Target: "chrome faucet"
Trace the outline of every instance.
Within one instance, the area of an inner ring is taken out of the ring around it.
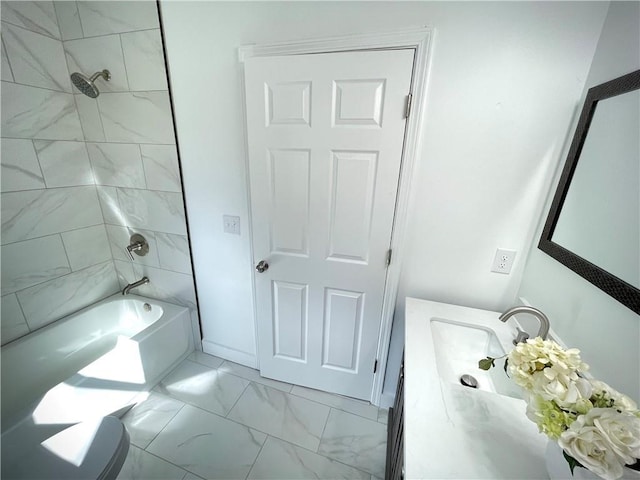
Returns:
[[[132,289],[140,286],[148,284],[150,281],[145,275],[143,278],[138,281],[128,284],[122,291],[122,295],[126,295],[129,294]]]
[[[548,335],[550,324],[548,317],[542,312],[534,307],[526,306],[517,306],[509,309],[500,315],[498,319],[505,323],[511,316],[521,313],[527,313],[536,317],[540,323],[540,327],[537,336],[541,337],[544,341]],[[528,339],[530,335],[518,328],[518,334],[512,343],[517,344]]]

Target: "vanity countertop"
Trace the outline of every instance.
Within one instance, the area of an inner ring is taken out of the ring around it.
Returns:
[[[416,299],[407,297],[406,308],[404,379],[404,391],[405,479],[548,479],[544,456],[547,439],[525,415],[525,401],[469,388],[440,380],[437,371],[430,324],[432,317],[494,328],[499,338],[504,330],[498,319],[498,313]],[[500,360],[496,368],[503,368]]]

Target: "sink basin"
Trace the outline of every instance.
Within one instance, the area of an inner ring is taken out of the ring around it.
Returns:
[[[495,358],[505,355],[505,349],[494,331],[489,328],[456,322],[448,319],[432,318],[430,324],[432,335],[438,374],[443,381],[460,384],[462,375],[471,375],[477,382],[478,389],[516,398],[522,398],[521,392],[518,386],[509,379],[503,369],[504,359],[496,360],[496,366],[488,371],[481,370],[478,366],[478,361],[488,356]]]

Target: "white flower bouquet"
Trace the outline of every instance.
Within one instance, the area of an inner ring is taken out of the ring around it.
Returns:
[[[622,477],[625,464],[636,470],[640,469],[640,413],[636,404],[632,399],[600,381],[586,378],[583,374],[590,367],[581,361],[578,349],[564,349],[555,342],[538,337],[518,344],[507,356],[505,363],[505,372],[526,391],[527,417],[538,425],[539,430],[558,443],[573,473],[575,467],[582,467],[607,480],[613,480]],[[479,368],[486,370],[495,365],[495,358],[488,357],[479,361]]]

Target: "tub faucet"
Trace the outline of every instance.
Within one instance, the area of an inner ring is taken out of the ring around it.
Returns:
[[[145,275],[143,278],[138,281],[128,284],[122,291],[122,295],[126,295],[129,294],[132,289],[140,286],[148,284],[150,281]]]
[[[500,315],[499,318],[502,322],[506,322],[511,316],[521,313],[527,313],[536,317],[540,323],[540,327],[537,336],[541,337],[543,340],[547,337],[550,326],[549,320],[545,314],[536,308],[528,306],[517,306],[509,309]],[[526,333],[518,328],[518,334],[513,343],[517,345],[518,343],[526,340],[530,336]]]

